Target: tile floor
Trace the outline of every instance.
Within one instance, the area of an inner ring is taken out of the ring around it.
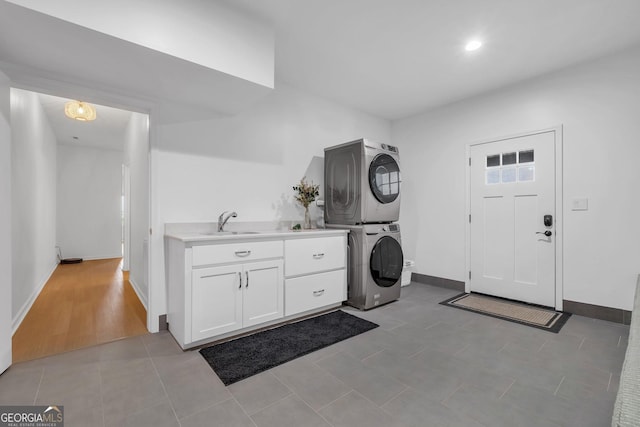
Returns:
[[[559,335],[439,305],[439,301],[454,295],[454,291],[417,283],[404,288],[400,301],[365,313],[345,307],[347,311],[377,323],[381,327],[229,386],[225,387],[196,351],[182,352],[168,333],[145,335],[12,366],[0,378],[0,404],[64,404],[67,427],[83,426],[180,426],[184,427],[217,426],[277,427],[296,426],[364,426],[368,427],[449,426],[479,427],[556,426],[603,427],[609,425],[628,335],[628,327],[573,315]]]

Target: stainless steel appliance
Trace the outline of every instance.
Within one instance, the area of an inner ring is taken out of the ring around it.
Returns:
[[[403,254],[401,246],[400,228],[398,224],[380,224],[344,225],[326,224],[327,228],[335,228],[346,229],[350,231],[348,239],[348,304],[363,310],[370,309],[394,301],[400,297],[401,289],[401,279],[403,264]]]
[[[325,223],[346,225],[372,223],[390,223],[399,220],[400,200],[400,172],[398,148],[390,145],[376,143],[366,139],[360,139],[325,149]]]

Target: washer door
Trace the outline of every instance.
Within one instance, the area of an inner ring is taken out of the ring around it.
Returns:
[[[372,249],[370,260],[370,270],[372,277],[376,284],[382,287],[390,287],[396,284],[401,277],[403,265],[403,254],[401,246],[397,240],[388,236],[384,236],[378,240]]]
[[[378,201],[383,204],[391,203],[396,200],[399,195],[400,189],[400,171],[399,166],[395,160],[390,155],[384,154],[379,154],[372,161],[369,168],[369,182],[371,190]]]

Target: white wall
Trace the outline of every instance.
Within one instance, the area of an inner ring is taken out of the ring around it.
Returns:
[[[56,222],[56,140],[36,93],[11,88],[12,174],[12,209],[13,283],[12,312],[14,321],[24,315],[57,264],[55,248]]]
[[[223,210],[236,210],[239,216],[230,221],[255,221],[294,220],[302,222],[303,210],[294,201],[292,187],[305,175],[322,186],[324,148],[361,137],[366,137],[382,142],[390,142],[390,122],[300,92],[279,82],[275,90],[253,108],[230,118],[163,126],[159,127],[159,147],[153,147],[153,201],[155,208],[153,243],[153,287],[152,304],[157,313],[151,313],[153,319],[165,312],[164,268],[162,232],[165,222],[184,222],[215,221]],[[311,216],[316,219],[322,212],[316,207]]]
[[[117,258],[121,256],[121,240],[122,232],[120,206],[121,206],[123,151],[112,150],[82,146],[59,145],[57,149],[57,162],[58,166],[57,181],[57,243],[61,248],[65,258],[75,257],[89,259]]]
[[[273,87],[274,77],[274,37],[273,30],[258,20],[218,2],[191,0],[177,2],[172,0],[111,0],[107,2],[79,2],[75,0],[8,0],[13,3],[164,53],[269,87]]]
[[[11,213],[11,147],[10,110],[10,80],[0,71],[0,270],[2,274],[0,280],[0,374],[12,363],[12,343],[11,339],[12,333],[12,280]]]
[[[158,208],[163,222],[214,221],[223,210],[236,210],[239,217],[231,221],[267,221],[303,218],[303,209],[294,202],[292,187],[305,175],[323,188],[323,148],[361,137],[367,137],[380,142],[390,143],[390,122],[300,92],[283,84],[279,84],[277,90],[248,111],[229,118],[164,126],[160,127],[160,145],[158,149]],[[322,212],[319,208],[313,212],[315,219]]]
[[[638,185],[640,181],[640,168],[637,163],[640,158],[640,49],[634,49],[610,57],[571,68],[486,95],[461,102],[393,123],[393,142],[399,146],[403,170],[403,193],[401,218],[405,255],[416,260],[418,273],[465,281],[465,145],[487,139],[563,125],[564,147],[564,299],[631,310],[636,279],[640,268],[640,233]],[[589,199],[589,211],[571,211],[571,199],[584,196]]]
[[[148,308],[148,289],[147,264],[144,258],[144,247],[149,235],[149,167],[148,158],[149,146],[148,115],[133,113],[125,131],[124,158],[124,164],[130,167],[131,178],[130,191],[130,198],[131,202],[130,209],[130,269],[129,280],[137,292],[144,306]]]

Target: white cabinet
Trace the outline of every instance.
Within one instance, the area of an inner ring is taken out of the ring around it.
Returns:
[[[243,265],[243,274],[245,281],[243,290],[243,327],[247,327],[263,323],[283,317],[283,262],[282,259],[279,260],[259,262]]]
[[[300,239],[285,240],[285,315],[289,316],[319,308],[340,303],[346,299],[346,235],[325,237],[316,237]]]
[[[270,237],[254,238],[245,237],[222,240],[213,238],[209,241],[182,239],[174,237],[166,237],[168,305],[167,319],[170,331],[183,349],[192,347],[312,313],[339,306],[346,298],[346,231],[306,233],[279,233]]]
[[[344,236],[333,236],[329,237],[321,237],[298,239],[294,239],[285,241],[286,276],[289,277],[337,269],[345,267],[345,249],[346,245]]]
[[[242,328],[243,319],[242,314],[242,266],[232,265],[193,270],[192,274],[191,295],[191,340],[196,341]]]
[[[286,315],[290,315],[341,302],[345,300],[344,291],[344,269],[286,279],[285,287],[286,303]]]
[[[233,265],[196,269],[192,270],[191,341],[197,341],[283,317],[283,299],[282,278],[283,262],[281,259],[247,264]]]

